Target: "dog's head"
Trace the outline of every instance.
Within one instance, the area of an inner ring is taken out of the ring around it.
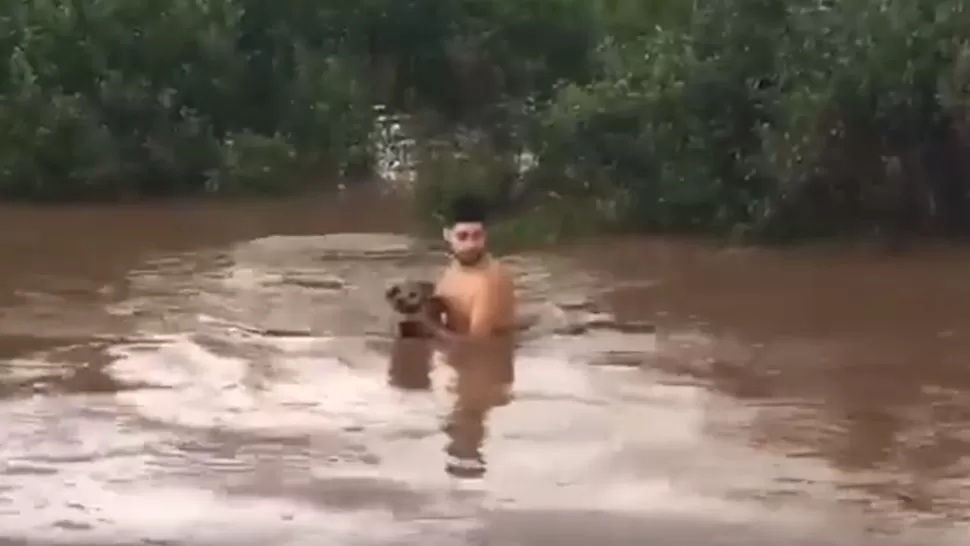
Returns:
[[[434,294],[434,285],[426,281],[404,281],[391,284],[385,291],[385,298],[394,310],[403,314],[411,314],[419,312],[422,307]]]

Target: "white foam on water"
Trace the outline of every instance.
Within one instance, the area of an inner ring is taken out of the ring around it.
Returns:
[[[400,520],[387,510],[366,509],[349,512],[325,510],[307,504],[281,499],[263,499],[252,497],[229,497],[202,490],[160,486],[145,488],[108,486],[95,480],[79,481],[70,489],[59,487],[37,488],[33,509],[18,515],[0,515],[2,535],[28,541],[42,541],[46,544],[68,544],[83,541],[90,544],[130,544],[145,541],[185,544],[238,544],[242,545],[281,544],[305,545],[316,544],[367,545],[392,544],[421,530],[419,522]],[[434,529],[423,528],[426,534],[442,536],[459,535],[470,527],[469,522],[458,520],[438,520]],[[31,499],[16,499],[21,507]],[[453,544],[467,543],[463,540]]]
[[[770,488],[772,457],[711,439],[705,430],[714,406],[713,395],[698,387],[631,381],[554,358],[526,357],[520,359],[515,401],[492,412],[484,447],[490,470],[484,478],[462,486],[479,493],[460,501],[452,494],[457,482],[444,473],[444,435],[438,428],[448,400],[446,389],[438,388],[435,394],[402,394],[387,386],[380,369],[355,369],[329,358],[281,357],[271,362],[277,374],[260,389],[242,387],[254,363],[216,355],[186,339],[178,339],[154,352],[142,350],[116,363],[114,374],[169,387],[120,393],[95,405],[102,412],[119,403],[123,410],[171,427],[313,435],[325,432],[343,434],[377,456],[378,464],[338,463],[322,459],[312,461],[305,478],[326,494],[328,479],[370,479],[376,483],[399,484],[433,499],[405,519],[376,503],[349,508],[315,505],[290,496],[256,497],[222,494],[168,478],[152,464],[151,445],[185,433],[134,431],[121,420],[79,418],[44,431],[60,415],[79,415],[76,406],[92,403],[75,398],[36,398],[3,405],[8,422],[30,418],[38,422],[33,435],[9,438],[0,453],[23,468],[37,465],[43,454],[67,460],[48,465],[49,473],[5,477],[0,487],[0,536],[54,543],[122,543],[150,539],[192,544],[406,544],[418,540],[443,545],[472,543],[469,536],[482,530],[490,511],[597,511],[645,517],[790,526],[835,525],[844,516],[827,509],[768,509],[764,504],[728,498],[723,493],[737,486]],[[437,385],[448,382],[447,368],[435,373]],[[380,488],[366,495],[382,496]]]
[[[117,399],[150,420],[171,425],[195,428],[224,427],[236,430],[266,430],[295,433],[355,427],[381,426],[390,423],[410,423],[423,420],[433,424],[434,402],[424,397],[408,396],[388,387],[380,370],[352,368],[337,358],[327,356],[272,358],[265,362],[255,363],[246,359],[216,355],[185,338],[164,347],[154,354],[138,354],[119,359],[112,366],[112,372],[128,382],[134,380],[167,387],[118,393]]]
[[[612,460],[620,456],[689,461],[693,465],[704,464],[695,450],[704,450],[707,458],[715,456],[705,430],[709,392],[694,386],[668,386],[644,381],[641,385],[557,358],[525,357],[518,359],[514,402],[491,413],[484,448],[491,468],[483,483],[496,498],[511,498],[522,508],[596,508],[644,513],[677,511],[717,518],[730,518],[753,509],[692,488],[689,465],[678,479],[668,476],[669,462],[657,472],[630,470],[636,463],[617,466]],[[256,390],[244,386],[255,365],[242,359],[214,355],[188,340],[178,341],[151,355],[141,355],[116,363],[113,370],[119,375],[167,385],[172,389],[120,393],[118,399],[152,421],[195,428],[218,427],[232,430],[311,434],[352,429],[360,442],[381,461],[377,468],[344,465],[338,473],[348,476],[394,477],[418,488],[441,488],[449,479],[443,472],[445,435],[439,429],[450,400],[446,386],[454,377],[445,366],[435,367],[435,394],[404,394],[388,386],[381,368],[353,368],[332,357],[281,357],[270,362],[273,378]],[[325,461],[314,472],[337,474]],[[748,471],[745,480],[757,475]]]

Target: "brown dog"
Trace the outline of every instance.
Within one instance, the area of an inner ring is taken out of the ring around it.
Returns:
[[[433,350],[431,343],[432,333],[420,320],[410,317],[421,313],[432,320],[440,323],[444,309],[441,300],[434,295],[434,284],[424,281],[405,281],[392,284],[385,292],[385,299],[396,312],[409,317],[399,321],[392,349],[389,370],[389,383],[398,388],[410,390],[425,390],[431,387],[430,373]]]
[[[421,314],[439,324],[444,308],[442,300],[434,295],[435,288],[432,283],[425,281],[405,281],[392,284],[385,292],[385,299],[396,312],[413,317],[414,315]],[[431,332],[418,320],[410,317],[398,322],[398,336],[406,338],[431,338]]]

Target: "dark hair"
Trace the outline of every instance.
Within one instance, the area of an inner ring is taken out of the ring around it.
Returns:
[[[452,200],[446,219],[448,224],[452,225],[458,223],[484,223],[487,218],[486,204],[482,199],[474,195],[466,194],[459,196]]]

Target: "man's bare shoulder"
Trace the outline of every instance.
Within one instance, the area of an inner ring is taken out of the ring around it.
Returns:
[[[456,265],[451,265],[445,268],[441,273],[436,284],[436,294],[449,294],[455,290],[460,290],[462,286],[472,286],[477,285],[481,286],[480,281],[485,281],[485,285],[504,288],[513,286],[513,275],[507,266],[498,260],[491,260],[485,268],[468,270]]]
[[[491,270],[496,273],[507,277],[511,277],[511,273],[509,268],[507,264],[499,258],[493,258],[491,261]]]
[[[438,275],[438,278],[436,284],[436,292],[440,292],[447,287],[449,283],[453,280],[455,273],[455,269],[452,265],[448,265],[442,269]]]
[[[507,265],[496,259],[492,263],[488,272],[488,276],[491,282],[500,287],[507,289],[512,289],[514,284],[514,278],[513,274]]]

